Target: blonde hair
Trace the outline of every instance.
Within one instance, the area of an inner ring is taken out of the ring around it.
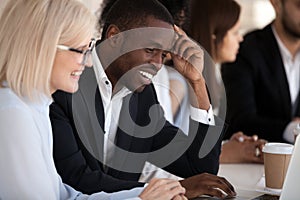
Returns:
[[[3,11],[0,20],[0,78],[0,88],[3,81],[7,82],[9,87],[20,97],[28,97],[32,100],[36,100],[38,93],[43,93],[50,97],[50,83],[51,73],[57,49],[56,44],[63,44],[71,46],[76,46],[95,33],[96,21],[96,17],[82,4],[76,0],[17,0],[13,1],[9,1]]]

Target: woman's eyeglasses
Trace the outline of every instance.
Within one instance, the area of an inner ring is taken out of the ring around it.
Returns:
[[[57,48],[61,50],[73,51],[74,52],[78,53],[83,54],[83,59],[81,64],[85,66],[87,63],[87,61],[92,52],[93,48],[94,49],[96,41],[97,40],[93,38],[93,40],[92,38],[89,44],[88,49],[82,50],[81,50],[74,48],[63,45],[57,45]]]

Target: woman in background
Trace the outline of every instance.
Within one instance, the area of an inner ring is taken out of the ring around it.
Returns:
[[[92,65],[90,55],[95,43],[92,38],[94,33],[95,21],[93,14],[79,2],[75,0],[19,0],[8,2],[2,13],[0,20],[0,107],[0,157],[3,162],[0,166],[0,199],[102,199],[163,199],[185,199],[179,194],[184,194],[184,190],[177,181],[163,180],[154,180],[145,188],[137,188],[110,194],[102,192],[90,196],[84,195],[63,183],[55,168],[52,156],[52,136],[49,116],[49,106],[51,102],[51,94],[57,90],[61,90],[72,93],[78,90],[78,81],[85,67]]]
[[[221,63],[234,61],[238,52],[239,44],[243,39],[239,32],[240,22],[240,6],[235,0],[212,0],[206,1],[190,0],[189,10],[184,20],[184,28],[190,37],[199,43],[206,50],[209,55],[205,55],[204,76],[205,76],[215,114],[225,120],[226,108],[226,100],[224,87],[221,79],[219,67]],[[258,140],[257,136],[248,137],[241,132],[233,134],[229,141],[224,142],[220,158],[221,163],[263,162],[263,157],[261,153],[261,149],[265,142],[264,140]],[[170,85],[170,94],[172,105],[172,111],[174,118],[174,123],[187,134],[189,109],[188,96],[186,95],[188,87],[184,78],[171,68],[169,69]],[[160,0],[169,6],[171,2],[180,1],[178,0]],[[186,11],[183,7],[182,9]]]

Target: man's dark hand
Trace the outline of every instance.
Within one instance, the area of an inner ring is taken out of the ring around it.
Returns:
[[[201,173],[203,174],[196,175],[180,181],[181,185],[186,189],[186,194],[185,194],[189,199],[204,195],[214,196],[220,198],[231,197],[236,196],[236,191],[235,193],[234,188],[225,178],[210,174],[206,173]],[[221,193],[220,189],[226,193],[227,194]]]

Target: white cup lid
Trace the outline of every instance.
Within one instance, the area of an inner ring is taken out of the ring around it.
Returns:
[[[284,143],[266,143],[262,150],[262,152],[266,153],[281,154],[292,154],[294,146],[290,144]]]

